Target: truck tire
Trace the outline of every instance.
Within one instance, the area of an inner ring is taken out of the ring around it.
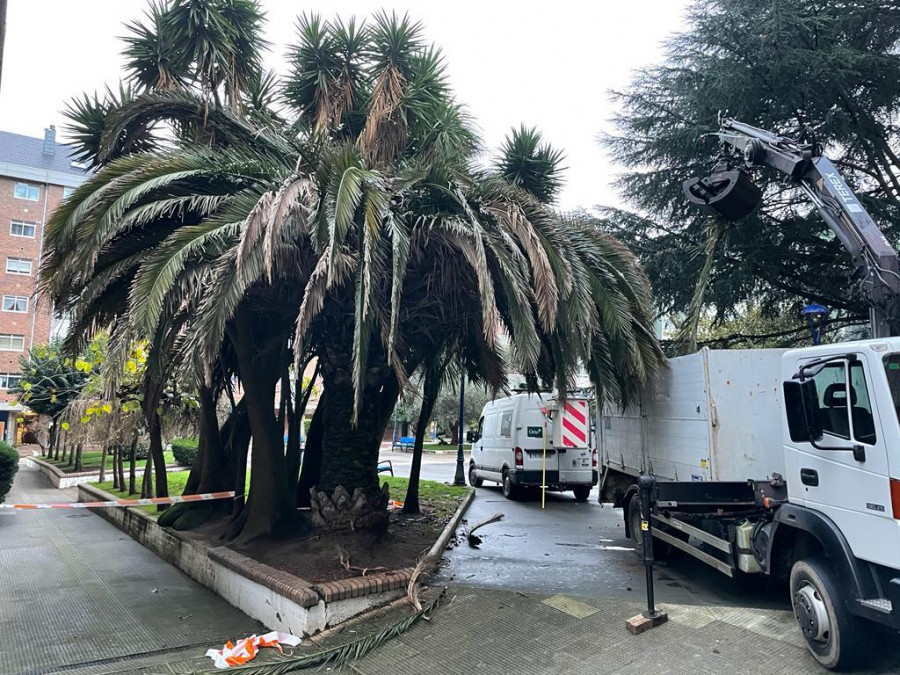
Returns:
[[[483,479],[477,477],[474,463],[470,463],[469,467],[468,476],[470,486],[477,488],[483,486]]]
[[[824,559],[813,557],[795,562],[790,572],[790,592],[794,612],[810,651],[819,663],[826,668],[837,670],[853,667],[858,663],[864,652],[866,632],[863,628],[861,619],[850,614],[846,607],[835,575]]]
[[[521,493],[521,487],[513,482],[508,469],[504,469],[502,475],[502,492],[507,499],[514,500],[519,500]]]
[[[643,560],[643,539],[641,525],[640,500],[636,494],[628,503],[628,513],[630,534],[636,555]],[[653,550],[654,560],[661,561],[666,561],[674,557],[674,552],[678,550],[669,545],[669,544],[658,539],[653,539]]]
[[[639,497],[635,496],[628,502],[628,512],[627,510],[630,534],[634,547],[635,552],[639,558],[643,559],[643,538],[641,528],[641,513]]]
[[[588,500],[592,486],[588,486],[575,486],[573,489],[575,500],[579,502],[584,502]]]

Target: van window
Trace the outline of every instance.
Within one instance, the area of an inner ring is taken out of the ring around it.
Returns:
[[[484,435],[490,438],[496,436],[496,414],[487,414],[484,419]]]
[[[484,429],[484,423],[485,419],[483,415],[479,420],[476,435],[477,435],[477,439],[481,439],[483,437]]]
[[[512,432],[512,422],[513,410],[505,411],[501,414],[499,437],[511,438]]]

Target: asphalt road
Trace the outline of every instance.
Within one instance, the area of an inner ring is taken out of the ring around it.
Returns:
[[[466,517],[469,527],[497,513],[504,513],[504,520],[478,530],[484,541],[477,550],[462,542],[447,552],[448,565],[440,573],[439,581],[473,587],[598,598],[641,600],[645,597],[645,571],[624,533],[622,510],[598,504],[596,488],[587,503],[576,503],[571,493],[548,493],[545,508],[541,508],[539,493],[524,501],[511,501],[504,498],[498,486],[487,482],[478,491]],[[787,588],[769,586],[764,579],[737,582],[685,555],[676,561],[657,564],[655,590],[658,602],[777,609],[790,609]],[[424,454],[421,478],[452,483],[456,465],[454,454]],[[397,476],[408,476],[411,453],[383,451],[380,457],[391,460]]]

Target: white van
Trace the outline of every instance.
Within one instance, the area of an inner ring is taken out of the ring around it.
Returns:
[[[477,488],[486,480],[500,482],[505,496],[510,499],[518,498],[525,487],[541,487],[544,451],[546,447],[546,486],[557,491],[573,490],[577,500],[584,501],[598,480],[597,455],[591,440],[589,399],[581,396],[567,398],[564,405],[554,396],[522,393],[490,402],[483,409],[472,450],[468,472],[470,485]]]

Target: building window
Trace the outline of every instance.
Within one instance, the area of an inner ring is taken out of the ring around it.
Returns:
[[[32,261],[28,259],[11,257],[7,257],[6,272],[11,274],[24,275],[30,276],[32,273]]]
[[[2,310],[10,312],[25,313],[28,311],[28,298],[24,296],[14,296],[4,295],[2,302]]]
[[[75,192],[75,188],[73,187],[63,187],[63,199],[67,199]]]
[[[38,186],[26,183],[16,183],[14,189],[14,197],[34,201],[39,201],[40,187]]]
[[[7,334],[0,334],[0,351],[23,351],[24,349],[25,340],[23,335]]]
[[[21,378],[20,374],[10,374],[0,373],[0,390],[6,390],[14,388],[20,384]]]
[[[34,224],[15,221],[12,221],[10,231],[11,235],[30,238],[34,238],[36,228]]]

